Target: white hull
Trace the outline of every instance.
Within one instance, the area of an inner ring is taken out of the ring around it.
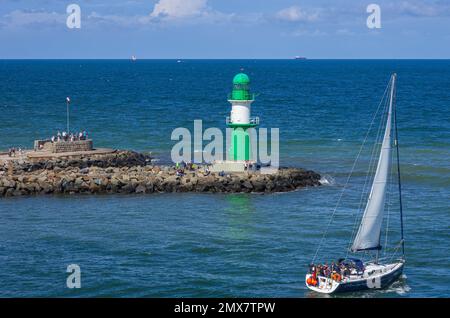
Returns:
[[[405,261],[401,260],[397,262],[388,264],[381,264],[367,263],[363,275],[351,275],[338,282],[326,277],[318,276],[318,286],[307,285],[307,281],[311,276],[311,274],[307,274],[305,278],[305,284],[309,289],[319,293],[330,294],[344,292],[351,292],[372,289],[379,289],[387,287],[397,280],[402,273]]]

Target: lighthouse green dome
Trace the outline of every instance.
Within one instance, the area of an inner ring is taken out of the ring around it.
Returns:
[[[235,75],[233,79],[233,84],[238,85],[248,85],[250,82],[250,80],[247,74],[243,73],[238,73],[240,74]]]
[[[231,99],[234,100],[252,100],[253,96],[250,92],[249,83],[250,85],[250,80],[248,76],[244,73],[239,73],[233,77],[233,90],[231,95]]]

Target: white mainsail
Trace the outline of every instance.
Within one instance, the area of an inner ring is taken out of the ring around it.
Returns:
[[[351,249],[353,252],[363,250],[380,249],[380,238],[386,194],[391,162],[391,132],[392,112],[396,74],[393,74],[391,81],[391,85],[389,106],[386,126],[378,163],[371,190],[361,223]]]

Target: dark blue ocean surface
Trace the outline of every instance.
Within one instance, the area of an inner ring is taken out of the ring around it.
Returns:
[[[261,117],[261,127],[280,127],[281,165],[304,167],[322,173],[328,185],[283,194],[263,195],[189,194],[43,196],[0,199],[0,296],[122,296],[183,297],[259,296],[314,297],[304,286],[304,275],[321,239],[368,127],[392,72],[398,72],[397,104],[403,178],[406,248],[407,261],[403,279],[386,290],[346,295],[352,297],[450,297],[450,262],[448,244],[450,237],[450,61],[331,61],[223,60],[193,61],[155,60],[132,63],[128,61],[0,61],[0,149],[16,146],[31,148],[34,139],[50,136],[65,128],[65,97],[72,97],[71,120],[73,129],[86,129],[94,139],[96,146],[150,151],[166,161],[175,142],[170,139],[172,130],[177,127],[192,128],[194,119],[203,119],[204,128],[213,127],[225,128],[225,117],[229,115],[230,107],[227,99],[233,75],[243,67],[252,79],[252,90],[259,94],[252,108],[253,115]],[[370,158],[370,150],[363,153],[327,234],[318,258],[326,262],[345,254],[351,237]],[[82,268],[82,289],[70,290],[66,287],[66,266],[75,263]],[[389,225],[388,242],[394,242],[399,237],[398,210],[393,203],[385,221]]]

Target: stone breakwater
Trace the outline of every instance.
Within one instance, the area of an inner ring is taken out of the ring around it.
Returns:
[[[320,175],[312,171],[293,168],[284,168],[273,174],[248,173],[230,174],[223,176],[213,173],[208,174],[201,168],[190,171],[186,170],[184,176],[178,176],[174,167],[153,165],[150,158],[144,155],[132,152],[119,152],[100,158],[88,158],[47,160],[43,162],[11,162],[0,166],[0,196],[16,196],[40,194],[111,193],[160,193],[173,192],[248,193],[252,192],[259,193],[285,192],[308,186],[319,186]]]
[[[113,167],[121,167],[144,166],[152,162],[152,156],[132,151],[115,151],[107,154],[98,154],[78,155],[48,159],[38,159],[16,160],[12,160],[9,162],[0,163],[0,172],[12,170],[16,173],[32,172],[39,170],[55,170],[58,172],[61,170],[71,168],[78,168],[82,169],[90,167],[98,167],[102,168]]]

